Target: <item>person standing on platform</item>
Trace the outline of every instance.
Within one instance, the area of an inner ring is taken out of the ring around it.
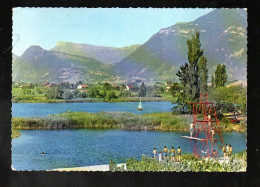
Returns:
[[[212,141],[214,141],[215,136],[215,132],[213,128],[211,131],[212,137]]]
[[[211,126],[211,115],[209,114],[207,118],[208,118],[208,124],[210,128]]]
[[[195,126],[193,121],[190,125],[190,137],[194,136],[193,135],[194,130]]]

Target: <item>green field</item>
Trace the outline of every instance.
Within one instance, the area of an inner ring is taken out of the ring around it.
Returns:
[[[105,102],[107,101],[103,98],[93,98],[89,97],[83,98],[75,98],[69,99],[67,100],[63,98],[57,99],[53,99],[47,98],[46,93],[48,89],[48,88],[43,87],[39,87],[23,89],[13,87],[12,90],[12,102],[17,103],[61,103],[68,102],[66,103],[73,102]],[[138,102],[140,99],[140,97],[137,97],[138,92],[131,92],[131,97],[119,97],[119,91],[115,90],[115,95],[116,93],[117,98],[113,98],[108,102]],[[169,93],[162,93],[157,97],[142,97],[142,101],[173,101],[176,99]]]

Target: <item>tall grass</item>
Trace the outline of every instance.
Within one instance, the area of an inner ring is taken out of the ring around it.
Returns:
[[[19,137],[21,133],[20,132],[20,131],[16,129],[12,129],[12,133],[11,137],[14,138]]]
[[[180,116],[174,115],[170,112],[147,114],[139,115],[131,113],[121,112],[107,112],[97,113],[75,112],[67,112],[63,113],[54,115],[50,115],[46,117],[22,118],[12,118],[12,124],[13,128],[18,129],[51,129],[74,128],[84,128],[105,129],[109,129],[114,128],[130,130],[153,130],[168,131],[187,130],[190,118],[190,116]]]
[[[188,115],[174,115],[170,112],[166,112],[145,114],[139,115],[131,113],[123,112],[103,112],[97,113],[75,112],[66,112],[61,114],[50,115],[46,117],[18,118],[19,117],[12,118],[12,124],[13,128],[18,129],[53,129],[74,128],[78,128],[85,129],[83,128],[94,129],[111,129],[118,128],[116,129],[135,130],[147,130],[170,131],[189,131],[189,125],[192,120],[192,116]],[[223,120],[220,125],[222,131],[245,131],[247,125],[243,124],[233,124],[229,123],[225,124]]]

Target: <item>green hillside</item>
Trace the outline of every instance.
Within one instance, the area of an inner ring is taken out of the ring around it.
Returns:
[[[26,82],[36,82],[40,81],[47,80],[51,82],[63,82],[70,81],[68,82],[86,81],[90,83],[94,83],[105,80],[114,81],[115,77],[113,76],[113,72],[105,64],[94,59],[89,58],[81,56],[64,53],[56,52],[52,52],[42,49],[34,49],[37,47],[33,46],[24,53],[21,57],[14,60],[13,65],[13,81]],[[37,51],[41,50],[42,52]],[[29,58],[32,56],[33,58]]]
[[[141,45],[134,45],[120,48],[110,47],[99,46],[87,44],[80,44],[68,42],[58,42],[57,44],[51,51],[68,53],[69,54],[73,54],[82,56],[95,59],[96,60],[105,63],[105,64],[109,64],[121,61],[123,59],[129,55],[139,47]]]
[[[191,22],[185,23],[178,23],[172,26],[161,29],[142,45],[134,45],[120,48],[99,46],[87,44],[80,44],[68,42],[58,42],[54,48],[50,50],[45,50],[38,46],[32,46],[26,50],[22,56],[18,57],[14,55],[13,64],[13,81],[39,81],[46,80],[54,82],[66,81],[73,82],[82,81],[92,83],[100,81],[121,82],[132,81],[138,79],[146,82],[157,81],[177,80],[176,73],[181,64],[187,63],[187,40],[191,38],[195,31],[200,31],[201,48],[204,49],[204,55],[207,59],[207,67],[209,71],[209,75],[214,72],[218,64],[225,64],[227,68],[228,81],[237,80],[246,81],[247,49],[247,12],[243,9],[216,9],[211,12]]]
[[[144,44],[125,59],[115,65],[115,68],[118,73],[126,79],[130,79],[137,76],[148,81],[155,78],[161,80],[176,79],[175,73],[180,65],[187,61],[187,52],[188,50],[186,42],[194,35],[195,31],[200,31],[201,46],[204,51],[204,55],[208,60],[208,67],[210,75],[216,68],[217,64],[226,64],[228,72],[228,80],[246,80],[247,48],[247,30],[246,11],[242,9],[217,9],[191,22],[185,23],[178,23],[170,27],[161,29],[156,33]]]

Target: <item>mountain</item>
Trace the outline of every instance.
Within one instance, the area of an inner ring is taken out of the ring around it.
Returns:
[[[208,67],[210,75],[216,68],[217,64],[222,63],[227,65],[228,80],[246,80],[247,48],[247,12],[243,9],[217,9],[189,23],[178,23],[170,27],[161,29],[158,33],[155,34],[144,44],[127,57],[113,66],[117,74],[126,80],[133,79],[142,79],[147,81],[156,80],[168,80],[177,79],[176,73],[180,65],[187,61],[187,52],[188,50],[186,42],[194,35],[196,30],[200,32],[201,46],[204,51],[204,55],[208,60]]]
[[[15,59],[20,58],[15,54],[13,52],[12,56],[12,60],[17,60]]]
[[[87,44],[79,44],[68,42],[58,42],[56,46],[51,50],[53,51],[60,52],[64,52],[70,54],[74,54],[90,58],[92,58],[98,61],[108,64],[118,62],[125,58],[138,48],[141,45],[134,45],[126,47],[120,48],[108,47],[91,45]]]
[[[73,82],[82,81],[90,83],[94,83],[101,81],[122,82],[136,79],[140,79],[147,82],[154,81],[177,80],[176,74],[181,64],[187,62],[187,39],[189,39],[194,35],[196,30],[200,32],[201,46],[208,61],[209,77],[211,73],[215,71],[217,64],[227,64],[228,81],[237,80],[246,81],[247,49],[247,12],[243,9],[217,9],[189,23],[178,23],[170,27],[161,29],[150,38],[147,42],[142,45],[137,45],[121,48],[108,47],[85,44],[79,44],[67,42],[58,42],[56,46],[50,50],[46,50],[38,46],[31,46],[19,57],[13,56],[13,81],[29,82],[30,81],[41,81],[46,80],[52,82],[68,81]]]
[[[22,56],[13,61],[13,72],[12,76],[14,81],[27,82],[33,81],[34,82],[46,80],[52,82],[65,82],[67,81],[72,82],[82,81],[88,80],[88,82],[96,82],[105,80],[112,81],[115,79],[111,71],[105,64],[94,59],[72,54],[69,54],[62,52],[49,51],[44,49],[39,46],[30,46],[22,55]]]

